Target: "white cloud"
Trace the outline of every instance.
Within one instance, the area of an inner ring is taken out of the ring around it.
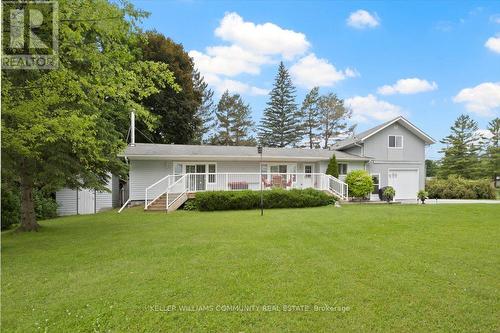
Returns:
[[[250,85],[240,81],[226,78],[221,78],[216,75],[207,75],[203,77],[207,83],[215,88],[216,92],[220,95],[227,90],[231,93],[250,95],[256,96],[259,95],[264,95],[268,94],[268,90]]]
[[[252,53],[236,45],[232,45],[230,46],[220,46],[208,47],[204,53],[194,50],[189,52],[189,54],[193,59],[198,69],[203,73],[224,74],[222,75],[233,76],[243,73],[254,74],[259,74],[261,65],[267,63],[272,63],[271,59],[265,56]]]
[[[493,137],[493,133],[492,133],[487,129],[479,129],[474,133],[478,136],[482,136],[487,139],[491,139]]]
[[[267,55],[280,55],[289,60],[298,55],[305,53],[311,44],[307,41],[305,34],[281,28],[277,25],[272,23],[256,24],[252,22],[244,21],[243,18],[236,13],[231,13],[226,13],[219,26],[215,31],[215,35],[223,40],[233,43],[258,54]]]
[[[378,88],[378,93],[383,95],[402,94],[414,94],[422,92],[430,91],[438,89],[436,82],[429,82],[429,81],[417,78],[399,79],[395,84],[391,85],[385,85]]]
[[[496,36],[498,37],[490,37],[484,44],[487,48],[496,53],[500,53],[500,36]]]
[[[359,122],[366,122],[370,120],[381,121],[386,121],[395,118],[403,113],[400,107],[385,101],[377,99],[377,97],[371,94],[364,96],[357,96],[346,99],[346,105],[352,109],[353,114],[352,119]]]
[[[500,24],[500,14],[495,14],[490,16],[490,21],[497,24]]]
[[[493,116],[500,108],[500,82],[485,82],[474,87],[462,89],[452,100],[456,103],[465,103],[465,107],[468,111],[476,114],[480,116]]]
[[[365,10],[358,10],[351,13],[347,20],[347,24],[352,27],[359,29],[372,28],[376,27],[380,25],[380,21],[376,13],[372,14]]]
[[[344,71],[336,69],[328,60],[321,58],[317,58],[314,53],[311,53],[302,58],[296,63],[290,67],[290,72],[295,83],[309,89],[315,86],[326,87],[332,86],[339,81],[346,79],[348,77],[352,77],[359,76],[359,73],[355,69],[348,68]]]

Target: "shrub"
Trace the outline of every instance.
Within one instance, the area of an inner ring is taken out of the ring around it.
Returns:
[[[183,205],[183,210],[191,211],[198,210],[198,208],[197,203],[195,199],[188,199]]]
[[[427,181],[426,188],[429,198],[442,199],[495,199],[495,191],[488,179],[480,180],[469,180],[456,176],[451,176],[447,179],[441,179],[435,178]]]
[[[389,186],[386,186],[382,194],[383,200],[384,200],[389,203],[389,202],[393,201],[393,200],[395,196],[395,191],[393,187]]]
[[[428,193],[428,192],[424,190],[419,190],[417,194],[417,198],[421,201],[422,204],[424,204],[426,199],[427,199],[429,194]]]
[[[368,196],[372,192],[373,188],[373,181],[371,176],[364,170],[355,170],[348,173],[345,180],[349,187],[349,196],[357,198],[364,198]]]
[[[2,190],[1,197],[1,230],[7,229],[14,224],[18,224],[20,222],[21,214],[21,197],[19,189],[16,187],[5,186]],[[34,189],[33,195],[36,219],[41,220],[57,217],[57,203],[50,195],[46,194],[42,191]]]
[[[197,193],[195,201],[197,208],[202,211],[231,210],[256,209],[260,207],[260,191],[244,191],[225,191],[203,192]],[[280,189],[272,189],[263,192],[264,208],[294,208],[324,206],[335,202],[334,198],[321,191],[310,189],[301,190],[297,189],[288,190]]]
[[[338,164],[336,160],[336,156],[333,154],[329,161],[326,172],[327,175],[330,175],[336,178],[340,177],[339,176]]]

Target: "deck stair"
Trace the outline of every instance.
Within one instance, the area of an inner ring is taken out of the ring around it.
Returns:
[[[163,211],[172,212],[178,209],[188,198],[188,194],[184,192],[181,196],[180,193],[169,193],[170,200],[177,198],[174,202],[170,202],[170,206],[167,211],[166,202],[166,198],[167,200],[166,194],[164,194],[151,203],[145,210],[146,211]]]

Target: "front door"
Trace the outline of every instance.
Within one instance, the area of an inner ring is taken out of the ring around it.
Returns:
[[[314,166],[311,164],[305,164],[304,167],[304,178],[303,187],[306,188],[310,188],[314,187],[313,178],[313,170]]]

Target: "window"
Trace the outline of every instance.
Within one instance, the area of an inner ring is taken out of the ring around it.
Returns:
[[[183,165],[180,163],[175,163],[174,168],[174,173],[175,175],[179,175],[182,174]]]
[[[311,178],[312,170],[312,165],[305,165],[304,168],[305,178]]]
[[[339,163],[338,165],[338,169],[339,175],[346,175],[347,173],[347,164],[345,163]]]
[[[373,185],[373,189],[372,194],[378,194],[378,192],[380,187],[380,183],[379,181],[380,177],[377,173],[377,175],[372,175]]]
[[[216,181],[216,164],[208,164],[208,183],[215,183]]]
[[[390,148],[403,148],[403,136],[399,135],[389,135],[388,146]]]

